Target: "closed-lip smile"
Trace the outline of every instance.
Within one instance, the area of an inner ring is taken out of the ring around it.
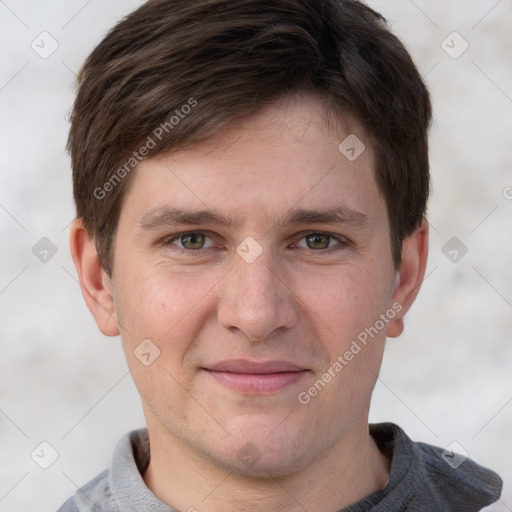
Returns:
[[[302,378],[309,370],[297,364],[282,360],[270,360],[261,362],[242,359],[232,359],[215,363],[203,369],[218,381],[227,386],[240,392],[251,394],[265,394],[277,391],[293,384]]]

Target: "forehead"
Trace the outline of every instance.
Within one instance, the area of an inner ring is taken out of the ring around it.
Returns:
[[[344,128],[332,129],[326,124],[323,102],[315,97],[303,96],[290,97],[269,105],[255,114],[236,118],[209,139],[188,149],[141,162],[135,171],[125,199],[121,215],[129,216],[134,224],[151,210],[168,207],[183,210],[214,210],[236,218],[238,222],[258,219],[262,222],[278,222],[284,213],[294,209],[334,208],[341,205],[370,217],[382,214],[383,203],[375,182],[371,146],[357,124],[347,117]]]

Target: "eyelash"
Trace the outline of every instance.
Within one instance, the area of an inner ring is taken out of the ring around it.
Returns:
[[[166,238],[163,242],[163,246],[168,247],[173,246],[172,250],[188,256],[203,256],[205,251],[214,248],[211,247],[194,250],[189,249],[185,249],[173,244],[174,241],[179,240],[181,236],[185,235],[198,234],[203,235],[209,238],[213,238],[206,231],[186,231],[173,235],[169,238]],[[350,245],[349,241],[343,237],[328,232],[320,231],[309,231],[301,234],[301,237],[295,242],[292,245],[310,235],[316,234],[329,236],[337,242],[337,245],[325,249],[317,250],[305,248],[298,248],[308,250],[315,255],[320,255],[332,252],[346,247]]]

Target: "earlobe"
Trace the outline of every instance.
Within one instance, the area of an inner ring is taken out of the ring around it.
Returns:
[[[404,240],[402,248],[402,259],[400,267],[395,278],[394,288],[392,296],[391,303],[397,305],[395,309],[398,310],[398,304],[400,308],[395,317],[388,326],[387,333],[387,337],[398,337],[403,332],[404,326],[403,318],[412,305],[419,291],[424,278],[428,254],[428,224],[425,217],[421,223],[411,235]]]
[[[119,334],[119,329],[116,314],[113,292],[111,282],[99,260],[94,243],[79,219],[75,219],[71,225],[70,240],[70,250],[77,272],[83,296],[89,309],[102,333],[108,336],[115,336]]]

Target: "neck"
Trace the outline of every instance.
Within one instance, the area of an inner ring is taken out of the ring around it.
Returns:
[[[201,456],[165,431],[165,435],[158,426],[148,424],[151,449],[151,461],[143,477],[146,484],[160,500],[178,510],[204,512],[223,512],[229,503],[229,508],[246,512],[265,510],[270,512],[286,510],[291,512],[339,510],[385,487],[389,479],[389,461],[380,451],[368,431],[366,415],[364,425],[353,423],[342,439],[311,464],[285,476],[249,477],[219,466],[212,461]]]

